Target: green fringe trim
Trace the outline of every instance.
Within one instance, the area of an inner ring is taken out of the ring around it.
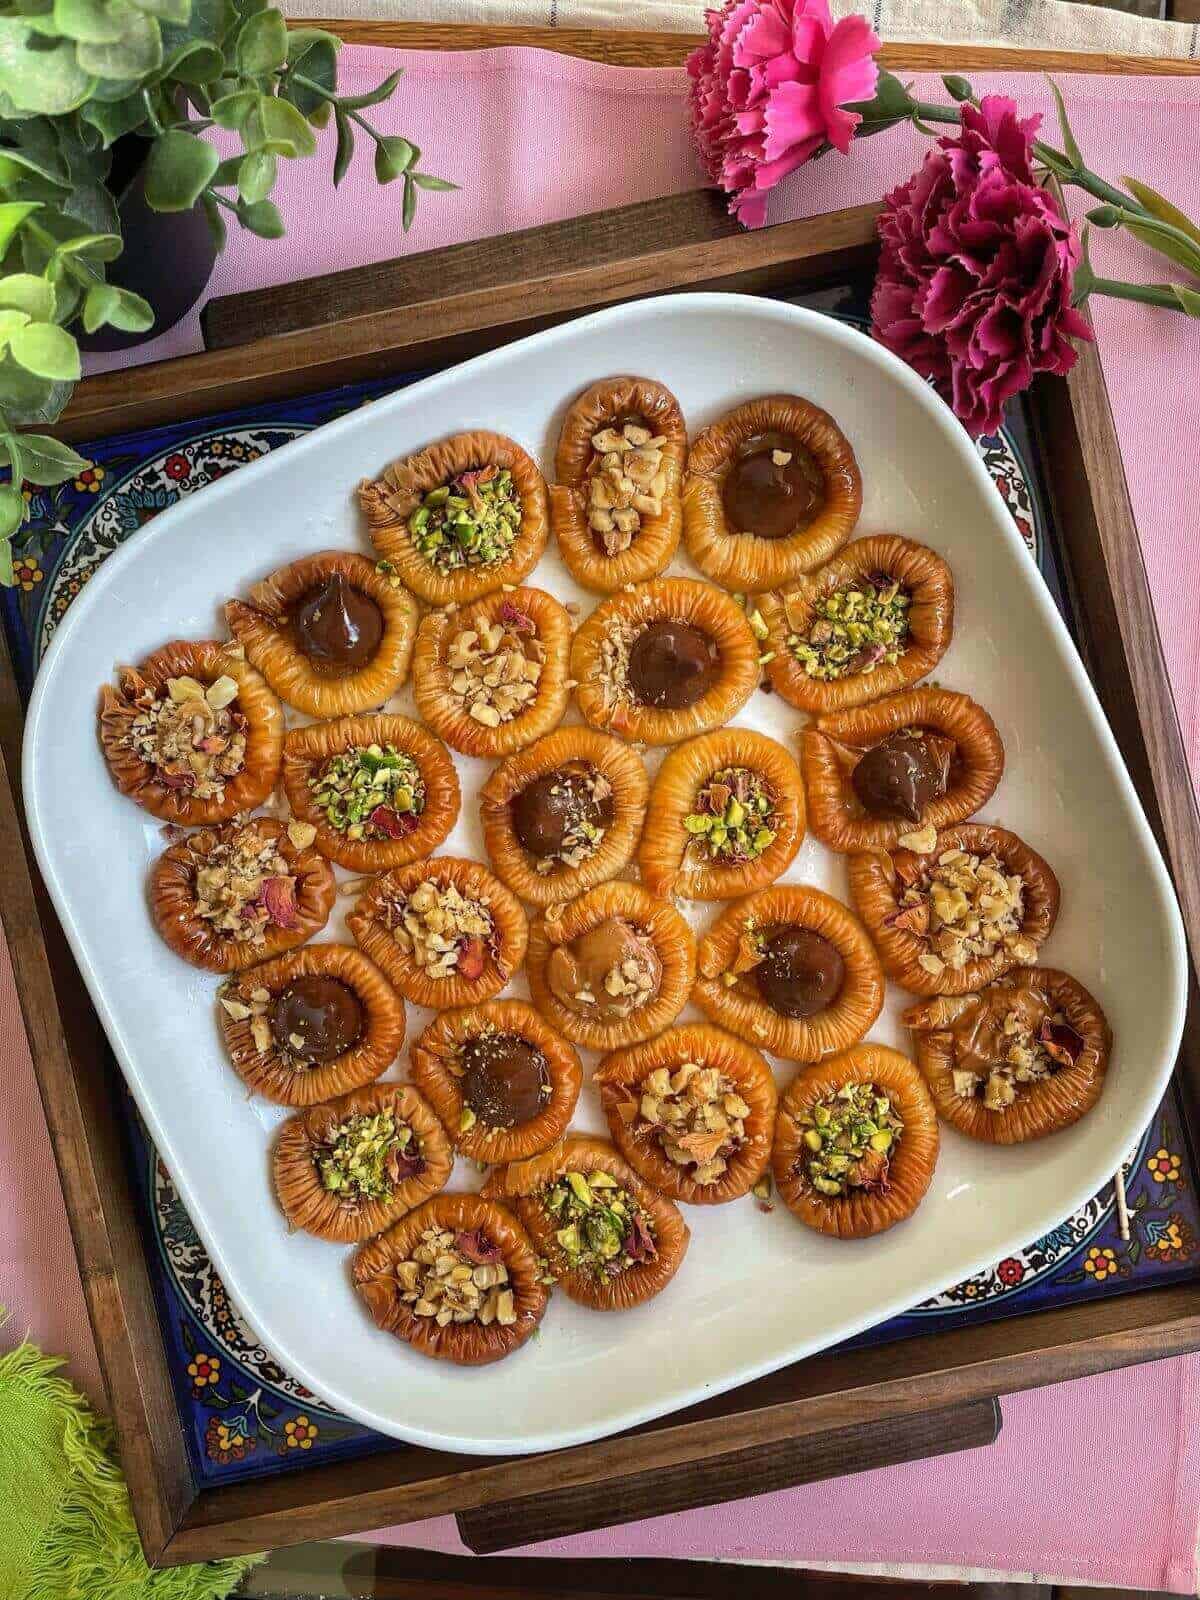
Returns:
[[[46,1409],[46,1430],[60,1434],[69,1474],[59,1505],[47,1507],[45,1533],[29,1552],[3,1552],[3,1514],[0,1510],[0,1572],[10,1556],[23,1564],[10,1578],[3,1600],[226,1600],[251,1568],[266,1559],[262,1555],[156,1570],[147,1565],[140,1545],[123,1476],[116,1461],[112,1424],[94,1414],[84,1398],[64,1379],[54,1374],[64,1364],[27,1343],[0,1357],[0,1437],[10,1408],[36,1400]],[[40,1486],[30,1479],[29,1493],[37,1494]]]

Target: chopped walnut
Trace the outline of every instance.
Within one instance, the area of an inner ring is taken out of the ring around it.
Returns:
[[[514,1293],[509,1284],[508,1270],[501,1259],[477,1264],[470,1257],[478,1254],[474,1237],[435,1228],[424,1229],[410,1257],[397,1263],[394,1275],[404,1303],[410,1307],[414,1316],[433,1319],[440,1328],[453,1323],[511,1326],[518,1321]]]
[[[252,821],[223,837],[203,834],[193,836],[192,847],[196,864],[194,882],[196,913],[219,931],[239,940],[262,941],[269,926],[295,927],[295,880],[274,839],[261,835]]]
[[[140,759],[157,769],[161,781],[169,787],[184,790],[198,799],[224,800],[226,782],[244,768],[248,725],[244,715],[236,710],[237,683],[224,674],[207,687],[188,675],[167,680],[165,695],[156,696],[140,675],[128,669],[123,675],[123,687],[138,709],[124,741]]]
[[[463,628],[451,637],[447,657],[451,691],[462,700],[463,707],[473,719],[487,727],[497,727],[523,712],[536,695],[546,653],[531,618],[507,601],[498,620],[475,629]]]
[[[410,955],[416,965],[431,978],[445,978],[457,973],[472,979],[482,972],[486,953],[495,936],[494,923],[487,904],[466,898],[455,884],[425,880],[406,897],[384,906],[384,923],[391,928],[395,942]]]
[[[645,1124],[669,1160],[680,1166],[695,1166],[692,1175],[698,1183],[713,1182],[725,1173],[728,1162],[745,1141],[745,1121],[751,1110],[730,1079],[716,1068],[689,1061],[681,1063],[673,1073],[666,1067],[657,1068],[644,1079],[632,1114]]]
[[[238,980],[234,979],[221,992],[219,1004],[234,1021],[248,1020],[253,1043],[259,1054],[266,1054],[272,1050],[274,1043],[269,1017],[271,994],[265,987],[258,986],[245,995],[239,988]]]
[[[954,1054],[952,1081],[955,1094],[962,1099],[981,1097],[987,1110],[1001,1111],[1014,1103],[1021,1089],[1049,1077],[1064,1066],[1072,1065],[1084,1048],[1084,1040],[1061,1010],[1051,1010],[1047,998],[1033,990],[1014,990],[1001,984],[979,995],[966,997],[966,1005],[953,1022]]]
[[[667,483],[662,447],[666,436],[652,436],[648,428],[629,421],[620,430],[610,425],[591,436],[594,454],[588,494],[588,522],[594,539],[606,555],[614,556],[630,548],[644,516],[660,516]]]
[[[921,968],[936,978],[947,968],[960,971],[972,959],[989,958],[1001,950],[1012,954],[1020,963],[1031,964],[1036,958],[1036,946],[1021,933],[1024,914],[1024,882],[1019,874],[1006,874],[1003,863],[994,853],[983,857],[953,848],[942,852],[935,861],[921,862],[915,875],[909,872],[910,863],[898,860],[901,881],[906,883],[890,924],[924,939],[925,946],[918,958]]]

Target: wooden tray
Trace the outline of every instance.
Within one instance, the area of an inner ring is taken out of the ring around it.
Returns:
[[[0,662],[0,751],[9,776],[0,786],[0,905],[138,1525],[149,1557],[165,1565],[340,1534],[454,1511],[471,1546],[482,1549],[653,1514],[995,1437],[995,1395],[1200,1348],[1200,1284],[1176,1285],[847,1353],[827,1352],[714,1401],[611,1440],[520,1461],[478,1460],[404,1447],[369,1457],[198,1492],[187,1464],[133,1209],[103,1037],[30,862],[21,830],[18,784],[21,713],[12,670]],[[405,303],[404,319],[382,312],[339,323],[349,285],[335,278],[305,286],[306,315],[289,309],[292,329],[201,356],[89,380],[78,389],[65,430],[78,439],[446,361],[623,297],[686,287],[756,290],[813,283],[873,260],[874,208],[866,207],[748,235],[735,231],[712,195],[691,194],[376,268],[378,304]],[[1064,541],[1085,656],[1148,813],[1173,868],[1193,949],[1200,948],[1200,828],[1097,354],[1087,347],[1069,381],[1045,380],[1031,396],[1039,443],[1052,468],[1053,511]],[[1193,1137],[1200,1132],[1200,1033],[1189,1025],[1177,1074]],[[214,308],[209,329],[222,339],[224,308]],[[401,27],[404,44],[431,42]],[[239,306],[244,331],[252,308]]]

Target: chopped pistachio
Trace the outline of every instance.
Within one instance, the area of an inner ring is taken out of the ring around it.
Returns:
[[[345,1201],[378,1200],[391,1201],[401,1156],[415,1155],[412,1129],[403,1123],[398,1123],[392,1110],[385,1110],[372,1115],[355,1114],[334,1129],[318,1159],[318,1166],[322,1187]]]
[[[906,647],[909,636],[911,596],[886,574],[875,573],[844,586],[817,600],[812,607],[812,618],[805,633],[793,632],[788,635],[787,645],[808,676],[821,681],[833,681],[850,675],[872,673],[878,666],[897,662]]]
[[[601,1276],[612,1276],[641,1261],[651,1259],[657,1253],[650,1219],[635,1199],[607,1172],[582,1173],[571,1169],[541,1190],[541,1202],[557,1224],[554,1234],[565,1258],[568,1270],[587,1269]]]
[[[464,472],[426,493],[408,520],[408,529],[416,548],[430,564],[444,570],[491,564],[507,557],[520,531],[522,512],[520,496],[509,470],[490,465]]]
[[[330,826],[352,840],[374,841],[400,837],[413,830],[425,805],[426,793],[421,771],[412,756],[392,745],[371,744],[365,747],[353,746],[335,756],[310,778],[309,785]]]
[[[889,1095],[873,1083],[849,1082],[814,1105],[799,1118],[804,1128],[801,1151],[795,1165],[817,1192],[832,1197],[845,1195],[848,1190],[867,1188],[887,1189],[889,1154],[903,1134],[903,1122]]]
[[[697,795],[696,810],[684,816],[682,825],[689,836],[689,846],[700,860],[736,864],[757,859],[773,842],[777,832],[773,800],[761,775],[745,768],[724,768],[714,773]]]

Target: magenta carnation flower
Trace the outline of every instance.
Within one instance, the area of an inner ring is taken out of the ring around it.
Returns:
[[[846,154],[861,117],[845,109],[846,104],[874,97],[878,72],[874,57],[881,43],[862,16],[850,16],[833,23],[827,0],[728,0],[722,8],[705,13],[710,41],[688,57],[689,96],[695,145],[712,181],[731,195],[731,211],[748,227],[764,223],[768,190],[827,144]]]
[[[1081,256],[1078,236],[1054,196],[1034,181],[1030,148],[1042,117],[1018,118],[1016,105],[1004,96],[987,96],[978,107],[962,105],[960,136],[941,138],[916,175],[887,196],[878,225],[883,248],[871,305],[874,336],[935,384],[972,436],[998,431],[1006,401],[1025,389],[1037,373],[1067,374],[1078,356],[1070,340],[1092,338],[1088,323],[1071,305],[1074,275]]]

